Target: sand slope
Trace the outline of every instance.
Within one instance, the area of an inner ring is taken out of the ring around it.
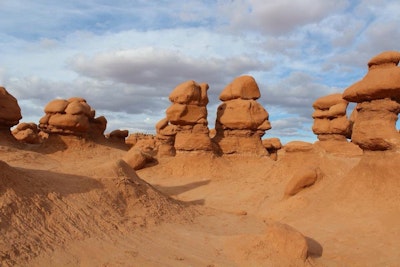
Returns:
[[[53,144],[17,147],[10,143],[3,143],[0,149],[0,265],[45,266],[396,266],[400,259],[397,249],[400,245],[400,182],[397,167],[400,163],[400,156],[395,153],[376,152],[359,155],[352,153],[330,153],[318,146],[307,152],[280,152],[277,162],[267,157],[235,156],[216,157],[209,154],[180,154],[175,157],[159,159],[159,163],[136,172],[119,159],[128,151],[123,146],[109,143],[95,143],[63,136],[62,140],[53,140]],[[278,221],[291,226],[304,235],[308,246],[308,258],[304,261],[294,257],[292,252],[288,254],[272,253],[273,243],[266,235],[269,225]],[[310,168],[318,168],[323,175],[314,184],[289,197],[284,195],[286,186],[294,176]]]

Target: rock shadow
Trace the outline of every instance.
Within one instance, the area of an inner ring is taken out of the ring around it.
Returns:
[[[323,253],[323,249],[322,245],[315,240],[309,237],[305,237],[307,243],[308,249],[308,256],[312,257],[313,258],[317,258],[321,257]]]
[[[153,186],[163,193],[170,196],[178,195],[183,193],[194,189],[208,184],[212,181],[210,180],[205,180],[203,181],[198,181],[186,184],[175,186],[163,186],[155,184]]]

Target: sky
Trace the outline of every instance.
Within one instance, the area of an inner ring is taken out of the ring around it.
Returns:
[[[208,121],[210,129],[214,127],[217,107],[222,103],[218,98],[221,91],[236,77],[249,74],[255,78],[261,92],[260,102],[269,113],[272,129],[266,132],[263,138],[278,137],[284,143],[295,140],[312,141],[317,140],[311,129],[312,125],[313,102],[318,98],[329,94],[341,92],[366,74],[368,60],[384,50],[400,50],[400,0],[337,0],[333,1],[311,0],[189,0],[185,1],[105,0],[0,0],[0,84],[17,99],[22,111],[23,118],[20,122],[38,122],[44,114],[44,105],[56,98],[67,99],[74,96],[83,97],[96,112],[96,116],[105,116],[108,122],[106,133],[118,129],[126,129],[133,132],[155,133],[155,124],[165,116],[165,111],[171,104],[168,99],[170,92],[179,84],[188,80],[209,83]]]

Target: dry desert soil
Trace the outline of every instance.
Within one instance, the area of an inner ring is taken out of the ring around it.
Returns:
[[[62,136],[58,139],[36,145],[24,145],[0,137],[0,266],[272,266],[400,266],[400,154],[395,152],[372,152],[356,153],[345,146],[329,150],[316,143],[308,150],[280,149],[277,160],[249,155],[231,155],[217,156],[205,153],[182,153],[172,157],[161,158],[136,172],[120,159],[127,153],[128,147],[112,142],[97,143],[74,137]],[[296,194],[285,194],[289,183],[311,170],[319,172],[313,185],[301,186]]]

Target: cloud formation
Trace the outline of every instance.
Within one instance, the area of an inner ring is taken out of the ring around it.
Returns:
[[[0,82],[19,100],[24,118],[37,122],[42,115],[44,106],[52,99],[79,96],[86,98],[91,106],[108,119],[108,132],[117,128],[149,132],[154,131],[154,124],[164,116],[165,109],[170,105],[168,96],[174,87],[187,80],[209,83],[209,125],[213,128],[219,94],[226,85],[237,76],[245,74],[253,75],[258,83],[262,94],[260,101],[270,113],[272,128],[265,136],[278,136],[285,142],[292,140],[316,140],[311,130],[312,103],[320,96],[342,91],[348,86],[363,77],[367,70],[366,62],[374,55],[384,50],[397,50],[400,31],[400,2],[396,0],[342,0],[336,1],[300,0],[265,1],[259,0],[175,1],[105,1],[101,0],[77,1],[14,0],[0,2],[0,8],[3,12],[0,18]]]

